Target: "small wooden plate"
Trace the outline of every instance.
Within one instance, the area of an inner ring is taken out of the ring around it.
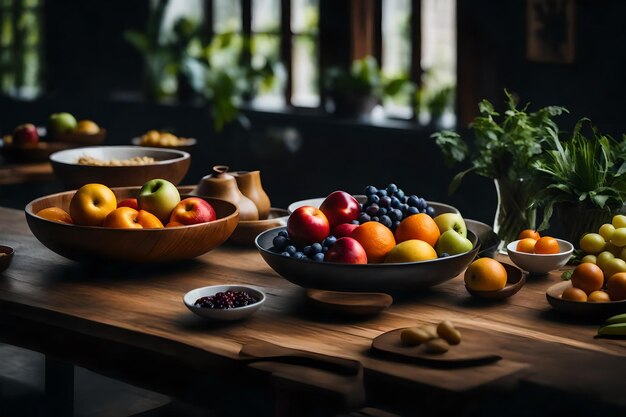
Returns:
[[[549,287],[546,293],[546,297],[551,306],[556,310],[565,314],[575,316],[600,318],[619,314],[626,313],[626,300],[606,302],[589,302],[568,300],[564,300],[560,297],[564,291],[572,286],[571,281],[564,281]]]
[[[395,359],[406,360],[426,366],[449,368],[456,368],[482,365],[492,363],[503,359],[500,355],[490,351],[485,346],[489,345],[489,341],[490,335],[482,331],[475,330],[464,328],[459,328],[462,335],[462,340],[460,344],[455,346],[451,346],[448,352],[440,354],[436,354],[424,352],[422,345],[414,346],[407,346],[402,343],[400,335],[404,328],[400,328],[382,334],[375,338],[372,343],[372,348],[376,351],[386,354]]]
[[[502,264],[505,268],[507,273],[507,282],[505,287],[499,290],[493,291],[479,291],[470,289],[466,286],[467,291],[473,296],[481,298],[496,300],[507,298],[517,293],[524,285],[526,281],[526,277],[523,271],[519,268],[510,264],[502,262]]]
[[[254,243],[256,236],[265,231],[277,227],[286,226],[289,214],[287,210],[278,208],[271,208],[268,218],[263,220],[245,221],[240,221],[237,226],[237,227],[230,237],[228,242],[237,244],[254,246]]]
[[[355,315],[374,315],[389,307],[393,303],[393,299],[389,294],[376,292],[348,292],[330,291],[314,289],[307,289],[307,297],[312,300],[318,305],[326,309],[344,314]]]
[[[1,272],[7,269],[10,265],[13,258],[14,253],[14,249],[8,246],[0,245],[0,272]]]

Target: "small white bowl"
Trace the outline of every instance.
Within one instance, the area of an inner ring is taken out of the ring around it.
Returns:
[[[529,273],[538,275],[545,274],[562,267],[568,262],[571,257],[574,247],[570,242],[560,239],[556,239],[559,245],[559,253],[555,254],[538,254],[521,252],[516,250],[519,240],[513,241],[507,245],[507,252],[512,262],[522,269],[528,271]]]
[[[190,291],[183,296],[183,301],[189,310],[202,317],[214,320],[229,321],[239,320],[247,317],[251,315],[259,309],[265,301],[266,297],[263,292],[253,287],[240,285],[215,285],[195,289]],[[199,298],[214,295],[220,292],[224,292],[229,290],[234,291],[245,291],[259,300],[256,303],[246,306],[228,309],[213,309],[194,306],[194,304]]]

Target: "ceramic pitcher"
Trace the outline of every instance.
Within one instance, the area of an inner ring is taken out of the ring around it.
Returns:
[[[247,197],[254,202],[257,208],[260,221],[268,218],[271,206],[270,199],[262,187],[260,171],[256,171],[237,171],[232,173],[236,180],[239,190]]]
[[[228,201],[236,205],[239,209],[239,221],[248,221],[259,220],[259,212],[254,202],[247,197],[239,190],[235,177],[228,172],[229,167],[224,165],[215,165],[212,170],[212,174],[203,177],[194,191],[196,195],[218,198]]]

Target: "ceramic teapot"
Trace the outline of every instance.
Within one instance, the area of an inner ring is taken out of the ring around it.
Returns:
[[[263,188],[261,182],[260,171],[236,171],[231,173],[235,178],[239,189],[244,195],[254,202],[257,208],[260,220],[264,220],[268,218],[270,212],[271,204],[270,200]]]

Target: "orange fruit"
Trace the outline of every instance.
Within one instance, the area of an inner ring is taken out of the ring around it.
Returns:
[[[419,213],[405,218],[396,229],[395,236],[396,242],[399,243],[409,240],[415,239],[424,241],[434,247],[440,235],[440,230],[432,217],[424,213]]]
[[[473,290],[480,291],[494,291],[502,289],[506,286],[507,278],[507,272],[504,266],[496,260],[491,258],[480,258],[480,259],[473,261],[467,269],[464,275],[464,280],[467,287]]]
[[[387,254],[397,245],[393,234],[390,229],[380,223],[371,221],[363,224],[353,230],[350,236],[361,244],[365,250],[367,257],[369,263],[379,263],[384,261]]]
[[[430,260],[437,258],[437,254],[434,248],[429,244],[423,241],[414,239],[398,243],[388,254],[385,259],[385,263],[397,263],[414,262]]]
[[[586,302],[588,298],[586,293],[582,290],[578,288],[572,287],[570,287],[565,290],[562,295],[561,298],[565,300],[580,301],[584,301]]]
[[[540,239],[541,236],[540,236],[539,232],[531,229],[526,229],[519,233],[518,239],[520,240],[524,239],[529,238],[536,240]]]
[[[50,208],[43,209],[37,212],[36,215],[45,219],[63,223],[73,224],[74,223],[71,217],[67,212],[60,208],[56,207],[48,207]]]
[[[534,253],[534,249],[537,241],[535,239],[531,238],[524,238],[520,240],[519,239],[517,246],[516,245],[516,250],[520,252],[530,253]]]
[[[607,291],[609,296],[612,301],[626,300],[626,272],[620,272],[611,276],[608,280],[607,287]]]
[[[583,290],[586,294],[590,294],[593,292],[602,288],[604,281],[604,275],[602,269],[593,263],[580,263],[574,270],[571,277],[572,286]]]
[[[560,252],[558,241],[550,236],[544,236],[537,240],[534,250],[536,254],[556,254]]]
[[[611,301],[610,297],[609,296],[606,292],[601,290],[597,290],[589,294],[587,301],[590,302],[607,302]]]

